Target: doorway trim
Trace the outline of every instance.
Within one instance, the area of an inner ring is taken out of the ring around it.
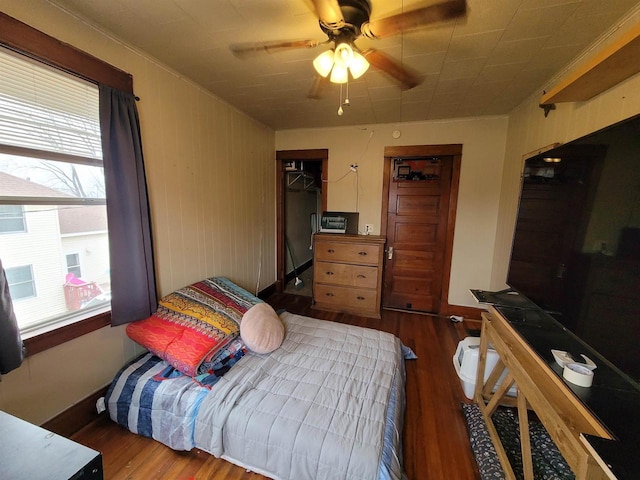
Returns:
[[[462,155],[462,144],[443,144],[438,145],[391,146],[384,149],[383,183],[381,221],[381,231],[386,233],[388,221],[389,191],[389,181],[391,177],[393,159],[399,157],[453,156],[452,174],[449,197],[449,204],[446,237],[445,242],[443,273],[440,301],[437,314],[447,316],[451,314],[448,298],[451,270],[453,244],[457,206]]]
[[[311,149],[309,150],[288,150],[276,151],[276,264],[276,292],[282,293],[286,284],[286,279],[285,232],[285,162],[297,160],[322,162],[322,178],[328,178],[328,149]],[[323,211],[327,211],[327,187],[323,185],[321,191],[321,202]]]

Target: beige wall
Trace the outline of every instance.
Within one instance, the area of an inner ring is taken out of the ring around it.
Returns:
[[[275,187],[274,132],[236,110],[187,80],[43,0],[0,0],[1,11],[63,41],[71,44],[132,74],[139,108],[150,198],[159,293],[163,295],[194,281],[213,275],[224,275],[253,292],[257,287],[259,266],[262,265],[259,289],[275,281]],[[126,337],[123,327],[108,327],[28,358],[20,368],[2,377],[0,385],[0,409],[39,424],[49,419],[108,383],[122,364],[141,350]]]
[[[384,146],[448,144],[463,144],[462,165],[453,253],[449,302],[456,305],[476,305],[468,290],[472,288],[489,288],[495,237],[508,119],[504,116],[452,120],[321,129],[280,131],[276,133],[276,149],[284,150],[327,148],[329,152],[328,172],[323,175],[328,181],[328,210],[358,211],[360,226],[373,223],[375,235],[380,233],[383,179]],[[349,166],[354,163],[358,164],[358,180],[355,173],[350,173]],[[393,130],[400,130],[401,136],[397,140],[392,137]]]

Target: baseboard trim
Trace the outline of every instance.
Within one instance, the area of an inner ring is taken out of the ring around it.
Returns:
[[[383,310],[388,310],[423,315],[439,317],[444,318],[448,318],[454,315],[464,317],[464,321],[481,322],[481,314],[487,310],[473,307],[452,305],[447,305],[446,309],[440,312],[428,312],[389,307],[382,306]]]
[[[277,285],[276,283],[272,283],[272,284],[268,286],[263,289],[258,293],[257,297],[265,301],[268,297],[277,292]]]
[[[51,419],[41,425],[41,427],[64,437],[68,438],[99,417],[96,408],[96,403],[99,398],[105,396],[108,386],[105,386]]]

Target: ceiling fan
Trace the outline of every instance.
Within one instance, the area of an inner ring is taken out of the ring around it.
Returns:
[[[316,81],[309,94],[310,98],[319,98],[319,90],[322,83],[327,79],[334,83],[348,83],[349,77],[358,78],[368,69],[369,64],[393,78],[404,91],[413,88],[421,83],[421,76],[405,67],[398,61],[375,49],[359,50],[354,42],[361,36],[373,39],[379,39],[422,28],[466,15],[467,9],[466,0],[444,0],[438,3],[420,7],[394,15],[369,21],[372,9],[370,0],[312,0],[318,17],[320,29],[328,36],[327,41],[319,42],[313,39],[235,44],[229,47],[236,56],[242,58],[261,53],[272,53],[286,50],[304,48],[314,48],[321,44],[333,44],[333,48],[320,54],[313,62],[318,75]]]

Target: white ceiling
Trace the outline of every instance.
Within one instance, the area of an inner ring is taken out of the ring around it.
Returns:
[[[357,39],[359,49],[374,48],[380,50],[418,72],[423,78],[422,85],[403,92],[384,74],[371,68],[362,78],[349,84],[350,103],[343,116],[338,116],[340,86],[332,84],[325,88],[321,101],[306,98],[316,76],[311,62],[326,46],[237,59],[230,51],[229,45],[237,43],[297,39],[325,40],[309,0],[50,0],[75,13],[127,43],[144,51],[251,116],[276,130],[361,124],[402,122],[508,113],[632,9],[639,0],[468,0],[468,16],[464,19],[381,40]],[[372,19],[432,3],[438,0],[372,0]]]

